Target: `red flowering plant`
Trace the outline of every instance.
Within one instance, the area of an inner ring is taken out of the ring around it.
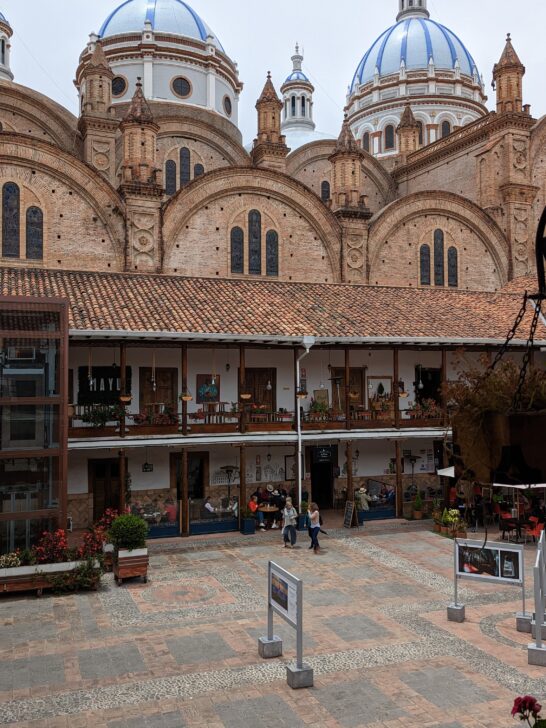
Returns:
[[[109,530],[114,520],[120,515],[118,511],[114,509],[107,509],[101,518],[94,525],[95,529],[100,529],[106,532]]]
[[[60,563],[70,561],[72,555],[68,547],[66,532],[62,528],[52,532],[44,532],[40,540],[33,550],[37,564]]]
[[[541,719],[540,714],[542,707],[540,703],[532,696],[527,695],[525,696],[516,698],[511,713],[513,718],[518,717],[522,721],[526,721],[531,728],[546,728],[546,719]]]

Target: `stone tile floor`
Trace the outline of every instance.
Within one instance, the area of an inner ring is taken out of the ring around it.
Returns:
[[[153,544],[148,585],[135,581],[118,588],[109,574],[99,592],[55,597],[3,597],[0,601],[0,724],[32,728],[276,728],[312,725],[327,728],[506,728],[514,724],[509,715],[514,695],[529,692],[546,699],[546,669],[527,666],[527,636],[516,633],[514,613],[522,608],[517,589],[465,582],[461,589],[468,610],[465,624],[447,623],[446,606],[452,597],[451,568],[452,542],[423,530],[377,526],[360,533],[334,530],[323,539],[324,553],[315,557],[302,533],[296,550],[284,550],[277,532],[248,538],[231,537]],[[304,579],[305,660],[315,668],[315,687],[293,692],[286,684],[285,665],[295,658],[295,638],[289,626],[277,621],[275,630],[284,640],[284,657],[267,661],[258,658],[257,637],[266,631],[266,565],[270,557]],[[534,548],[527,546],[526,559],[530,578]]]

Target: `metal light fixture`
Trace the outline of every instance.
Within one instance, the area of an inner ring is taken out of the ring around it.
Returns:
[[[418,390],[421,391],[424,389],[424,385],[422,381],[422,367],[423,366],[419,365],[419,381],[417,387]]]
[[[401,398],[406,398],[409,396],[407,391],[405,389],[405,384],[403,380],[399,380],[398,384],[399,396]]]
[[[270,380],[269,379],[266,386],[266,390],[268,391],[272,391],[272,384]]]
[[[90,384],[92,380],[93,379],[92,370],[92,351],[91,347],[89,347],[88,354],[88,380]]]
[[[152,354],[152,371],[151,376],[152,392],[156,392],[157,387],[156,380],[156,360],[155,349]]]
[[[300,386],[297,391],[296,395],[298,399],[302,400],[307,398],[308,397],[308,393],[306,389],[306,388],[301,385]]]
[[[193,397],[188,387],[186,386],[180,396],[180,399],[185,402],[189,402],[193,400]]]

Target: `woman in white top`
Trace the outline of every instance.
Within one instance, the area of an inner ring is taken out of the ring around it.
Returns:
[[[318,540],[318,535],[320,531],[320,515],[317,503],[312,502],[309,507],[308,515],[310,520],[311,536],[311,544],[309,548],[314,550],[315,554],[320,552],[320,546]]]
[[[289,542],[292,549],[295,546],[297,538],[296,524],[297,525],[298,512],[292,503],[292,499],[289,497],[286,498],[285,506],[282,512],[284,548],[287,548]]]

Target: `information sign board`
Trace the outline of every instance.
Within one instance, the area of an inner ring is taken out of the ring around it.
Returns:
[[[505,583],[522,587],[524,578],[523,551],[523,545],[508,543],[483,542],[475,540],[455,539],[455,574],[457,579],[469,579],[497,583]]]
[[[294,627],[298,628],[298,583],[300,580],[293,576],[273,562],[270,562],[269,579],[269,601],[271,608]]]

